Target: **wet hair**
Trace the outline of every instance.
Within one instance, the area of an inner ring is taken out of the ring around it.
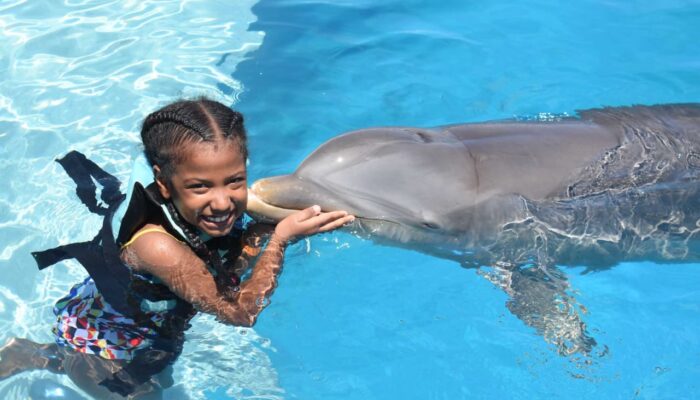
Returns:
[[[176,165],[183,161],[186,155],[185,150],[188,143],[214,142],[228,140],[232,140],[238,144],[239,150],[244,159],[248,157],[247,144],[247,137],[243,123],[243,115],[220,103],[204,98],[193,100],[181,100],[166,106],[148,115],[144,121],[141,131],[141,136],[146,156],[151,165],[157,165],[164,177],[168,178],[172,176]]]
[[[161,173],[168,183],[178,164],[184,161],[192,147],[188,144],[209,142],[211,143],[231,141],[237,145],[243,159],[247,159],[247,138],[242,114],[218,102],[205,98],[192,100],[181,100],[168,105],[152,113],[145,118],[141,131],[141,136],[146,157],[152,166],[158,166]],[[238,285],[239,277],[225,268],[217,250],[210,250],[196,232],[196,228],[184,220],[180,215],[172,201],[165,202],[175,223],[182,229],[196,254],[213,268],[216,273],[216,282],[220,291],[230,296],[232,289]]]

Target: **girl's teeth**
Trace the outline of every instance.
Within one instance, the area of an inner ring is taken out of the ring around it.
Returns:
[[[213,222],[223,222],[227,220],[228,218],[228,216],[224,216],[220,217],[207,217],[206,219]]]

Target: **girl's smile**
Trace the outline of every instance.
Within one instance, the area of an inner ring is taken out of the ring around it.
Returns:
[[[192,142],[184,144],[180,160],[176,165],[174,172],[169,179],[161,174],[159,169],[155,168],[159,190],[165,199],[171,199],[184,220],[211,236],[217,237],[227,235],[232,228],[236,219],[244,213],[247,201],[247,182],[245,162],[235,141],[218,141],[214,142]]]
[[[75,258],[91,276],[72,288],[69,294],[57,302],[53,310],[57,317],[54,343],[42,344],[25,339],[13,339],[0,349],[0,380],[23,371],[41,369],[67,375],[92,398],[162,397],[164,386],[155,374],[172,384],[172,372],[165,369],[177,359],[192,317],[200,311],[215,315],[219,321],[236,326],[253,326],[277,285],[287,244],[294,239],[339,228],[353,219],[345,211],[322,212],[318,205],[294,212],[273,227],[253,226],[241,230],[233,227],[247,207],[246,134],[242,115],[223,104],[204,98],[195,100],[179,100],[151,113],[144,120],[140,131],[145,153],[154,174],[144,176],[143,160],[138,160],[126,195],[119,190],[119,181],[79,153],[66,155],[68,163],[61,164],[76,183],[81,200],[92,212],[106,216],[97,242],[74,243],[34,254],[40,269],[66,258]],[[98,202],[96,185],[84,175],[100,181],[104,191],[113,190],[111,197],[102,192],[102,200],[111,207],[120,203],[127,207],[122,216],[133,216],[118,219],[93,207]],[[167,305],[146,311],[131,300],[142,298]],[[83,326],[97,327],[95,332],[79,329],[66,321],[77,321]],[[153,199],[152,177],[162,198]],[[225,239],[211,244],[203,235]],[[156,352],[158,357],[141,356]],[[228,236],[234,228],[239,235]]]

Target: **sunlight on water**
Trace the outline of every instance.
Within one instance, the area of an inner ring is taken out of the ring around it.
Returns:
[[[46,1],[0,1],[0,181],[4,188],[0,193],[0,326],[3,344],[9,337],[19,336],[45,342],[51,340],[52,304],[86,273],[77,263],[69,261],[39,273],[29,252],[66,243],[91,239],[102,222],[77,201],[73,183],[54,160],[72,149],[79,150],[125,181],[134,154],[138,151],[140,122],[147,113],[178,96],[207,95],[232,105],[243,88],[230,74],[244,57],[262,43],[264,32],[247,30],[255,18],[251,11],[254,1]],[[185,392],[191,398],[204,398],[216,390],[241,398],[269,395],[273,398],[281,393],[276,381],[276,374],[262,348],[264,340],[252,330],[234,329],[206,317],[195,319],[188,336],[201,338],[190,342],[175,369],[178,386],[172,390]],[[0,398],[25,398],[28,384],[43,373],[36,372],[0,382]],[[48,376],[70,386],[68,379]]]
[[[207,391],[219,391],[226,394],[226,398],[235,398],[239,399],[250,398],[280,399],[284,397],[284,392],[279,386],[277,374],[266,353],[275,351],[269,340],[258,335],[254,329],[230,327],[222,324],[209,315],[200,315],[193,320],[193,329],[189,330],[187,336],[188,341],[183,353],[175,367],[174,379],[182,385],[186,392],[197,398],[203,398]]]
[[[340,133],[371,126],[432,126],[518,117],[528,121],[555,122],[580,109],[619,105],[696,102],[700,99],[698,65],[698,11],[698,2],[655,0],[632,4],[616,1],[555,2],[494,0],[489,2],[389,0],[378,1],[260,1],[254,10],[259,19],[252,28],[266,30],[265,41],[252,62],[241,62],[234,75],[248,87],[238,105],[259,135],[276,139],[250,145],[262,177],[291,173],[319,144]],[[596,344],[589,357],[559,356],[556,347],[511,314],[506,294],[470,270],[461,270],[455,262],[351,240],[351,250],[286,261],[285,275],[256,331],[269,337],[280,351],[271,355],[288,397],[357,399],[420,398],[689,398],[697,390],[698,340],[687,335],[700,323],[697,314],[683,311],[672,298],[678,292],[691,307],[698,307],[697,264],[667,266],[628,264],[594,272],[562,267],[570,283],[566,290]],[[567,326],[573,313],[564,312],[551,326]],[[419,188],[426,187],[426,174],[408,174]],[[551,305],[567,311],[566,297],[555,297]],[[542,298],[524,298],[520,306],[542,305]],[[313,238],[308,250],[312,255],[325,243]],[[659,375],[655,370],[670,366],[672,371]],[[534,272],[532,283],[547,282]],[[314,338],[299,343],[298,337]],[[352,233],[367,236],[363,229]]]
[[[207,94],[243,111],[250,136],[250,179],[290,172],[323,141],[342,132],[370,126],[431,126],[517,117],[524,121],[557,122],[581,109],[613,105],[697,102],[700,98],[698,1],[652,0],[630,4],[615,0],[556,3],[537,0],[480,2],[411,0],[241,0],[124,0],[0,0],[0,209],[0,342],[13,335],[51,341],[52,304],[86,273],[72,261],[39,273],[29,252],[94,237],[101,221],[77,201],[73,183],[53,160],[72,149],[79,150],[124,180],[139,146],[139,124],[144,115],[174,97]],[[184,352],[174,367],[176,386],[165,393],[166,398],[316,399],[473,398],[690,398],[697,390],[699,305],[698,264],[626,263],[594,272],[584,266],[561,269],[570,283],[551,304],[563,312],[553,326],[567,326],[579,314],[597,344],[588,355],[561,356],[545,336],[512,315],[502,283],[511,277],[506,264],[485,267],[478,273],[450,261],[408,250],[383,247],[369,240],[374,226],[355,226],[353,231],[321,235],[289,246],[280,285],[254,330],[225,326],[209,316],[195,317]],[[0,383],[0,399],[25,399],[31,384],[45,378],[73,387],[66,378],[33,371]],[[473,255],[472,250],[453,249],[454,258]],[[522,306],[542,304],[542,299],[525,297]],[[543,283],[542,275],[532,272],[532,283]],[[423,175],[415,173],[415,185],[422,185]]]

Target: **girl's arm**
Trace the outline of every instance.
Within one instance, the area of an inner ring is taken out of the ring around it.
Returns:
[[[276,286],[287,242],[295,237],[333,230],[351,221],[353,217],[342,211],[325,213],[321,213],[319,207],[315,206],[291,215],[280,222],[255,266],[250,278],[240,285],[240,291],[231,300],[219,292],[213,277],[202,260],[196,256],[191,249],[166,234],[154,232],[140,237],[121,254],[124,261],[139,271],[147,272],[157,277],[177,295],[195,306],[198,310],[216,315],[222,322],[243,326],[252,326],[263,308],[269,304],[268,299]]]
[[[319,206],[313,206],[289,216],[281,221],[276,227],[263,253],[256,264],[250,278],[241,284],[237,299],[240,306],[245,310],[246,326],[252,326],[263,308],[269,304],[269,297],[277,285],[277,278],[282,268],[285,247],[289,241],[298,237],[333,230],[351,221],[355,218],[342,211],[326,213],[321,213]]]
[[[248,270],[252,261],[259,255],[262,250],[264,242],[274,233],[275,226],[273,225],[260,223],[251,223],[243,233],[241,239],[241,253],[236,260],[232,268],[235,273],[241,278]]]

